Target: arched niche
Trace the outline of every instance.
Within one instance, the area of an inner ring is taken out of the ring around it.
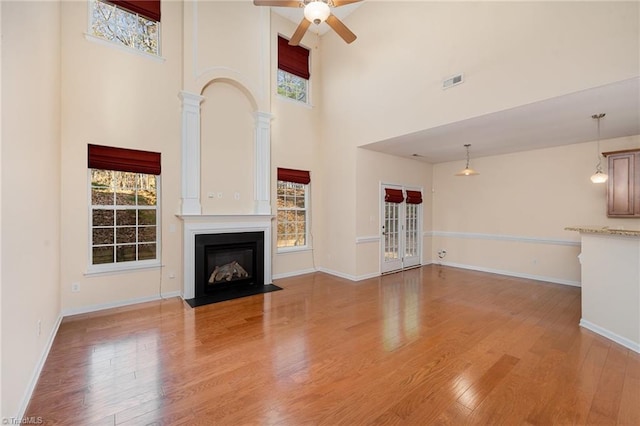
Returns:
[[[182,102],[182,192],[181,215],[202,215],[201,187],[202,175],[201,169],[202,165],[201,151],[202,141],[201,131],[202,127],[201,106],[202,102],[206,100],[207,89],[218,83],[232,88],[242,94],[249,103],[250,108],[253,112],[253,137],[254,141],[253,158],[253,214],[270,214],[270,128],[271,114],[258,110],[258,104],[253,90],[238,77],[218,72],[207,72],[210,78],[204,79],[199,94],[182,91],[179,96]],[[236,194],[226,194],[232,197]],[[215,191],[214,196],[219,196]]]

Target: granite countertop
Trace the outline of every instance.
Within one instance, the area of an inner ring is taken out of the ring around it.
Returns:
[[[616,235],[627,236],[640,237],[640,229],[628,229],[620,227],[594,226],[572,226],[570,227],[566,227],[565,230],[572,231],[576,231],[582,233],[602,234],[609,235]]]

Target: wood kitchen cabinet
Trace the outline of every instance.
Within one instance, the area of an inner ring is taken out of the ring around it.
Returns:
[[[608,160],[608,173],[609,177],[608,181],[607,198],[608,202],[607,211],[607,216],[617,218],[640,218],[640,149],[602,153]]]

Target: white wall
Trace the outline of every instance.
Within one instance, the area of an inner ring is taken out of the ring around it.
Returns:
[[[57,325],[60,309],[60,219],[61,215],[60,158],[60,4],[53,2],[2,2],[2,152],[1,156],[2,208],[2,276],[2,335],[2,400],[0,417],[7,418],[18,415],[36,379],[35,374]]]
[[[579,225],[612,226],[630,226],[634,219],[610,219],[606,217],[606,185],[592,183],[589,178],[595,169],[596,142],[584,143],[512,154],[478,158],[472,158],[472,167],[481,174],[475,176],[461,177],[453,175],[464,167],[464,161],[435,164],[433,171],[433,244],[431,257],[438,262],[437,250],[445,249],[448,253],[441,263],[503,272],[574,285],[580,285],[580,265],[576,256],[580,253],[579,236],[576,232],[564,231],[564,227]],[[640,147],[640,136],[600,141],[602,152]]]

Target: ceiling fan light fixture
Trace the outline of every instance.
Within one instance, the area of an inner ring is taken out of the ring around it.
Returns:
[[[470,176],[479,175],[479,173],[470,167],[469,162],[470,164],[470,158],[469,149],[471,145],[472,144],[465,144],[464,146],[466,149],[466,164],[465,169],[464,169],[458,173],[455,174],[455,176]]]
[[[325,21],[329,17],[331,13],[330,8],[328,4],[321,0],[317,0],[309,3],[305,6],[304,11],[304,15],[307,20],[317,25]]]

